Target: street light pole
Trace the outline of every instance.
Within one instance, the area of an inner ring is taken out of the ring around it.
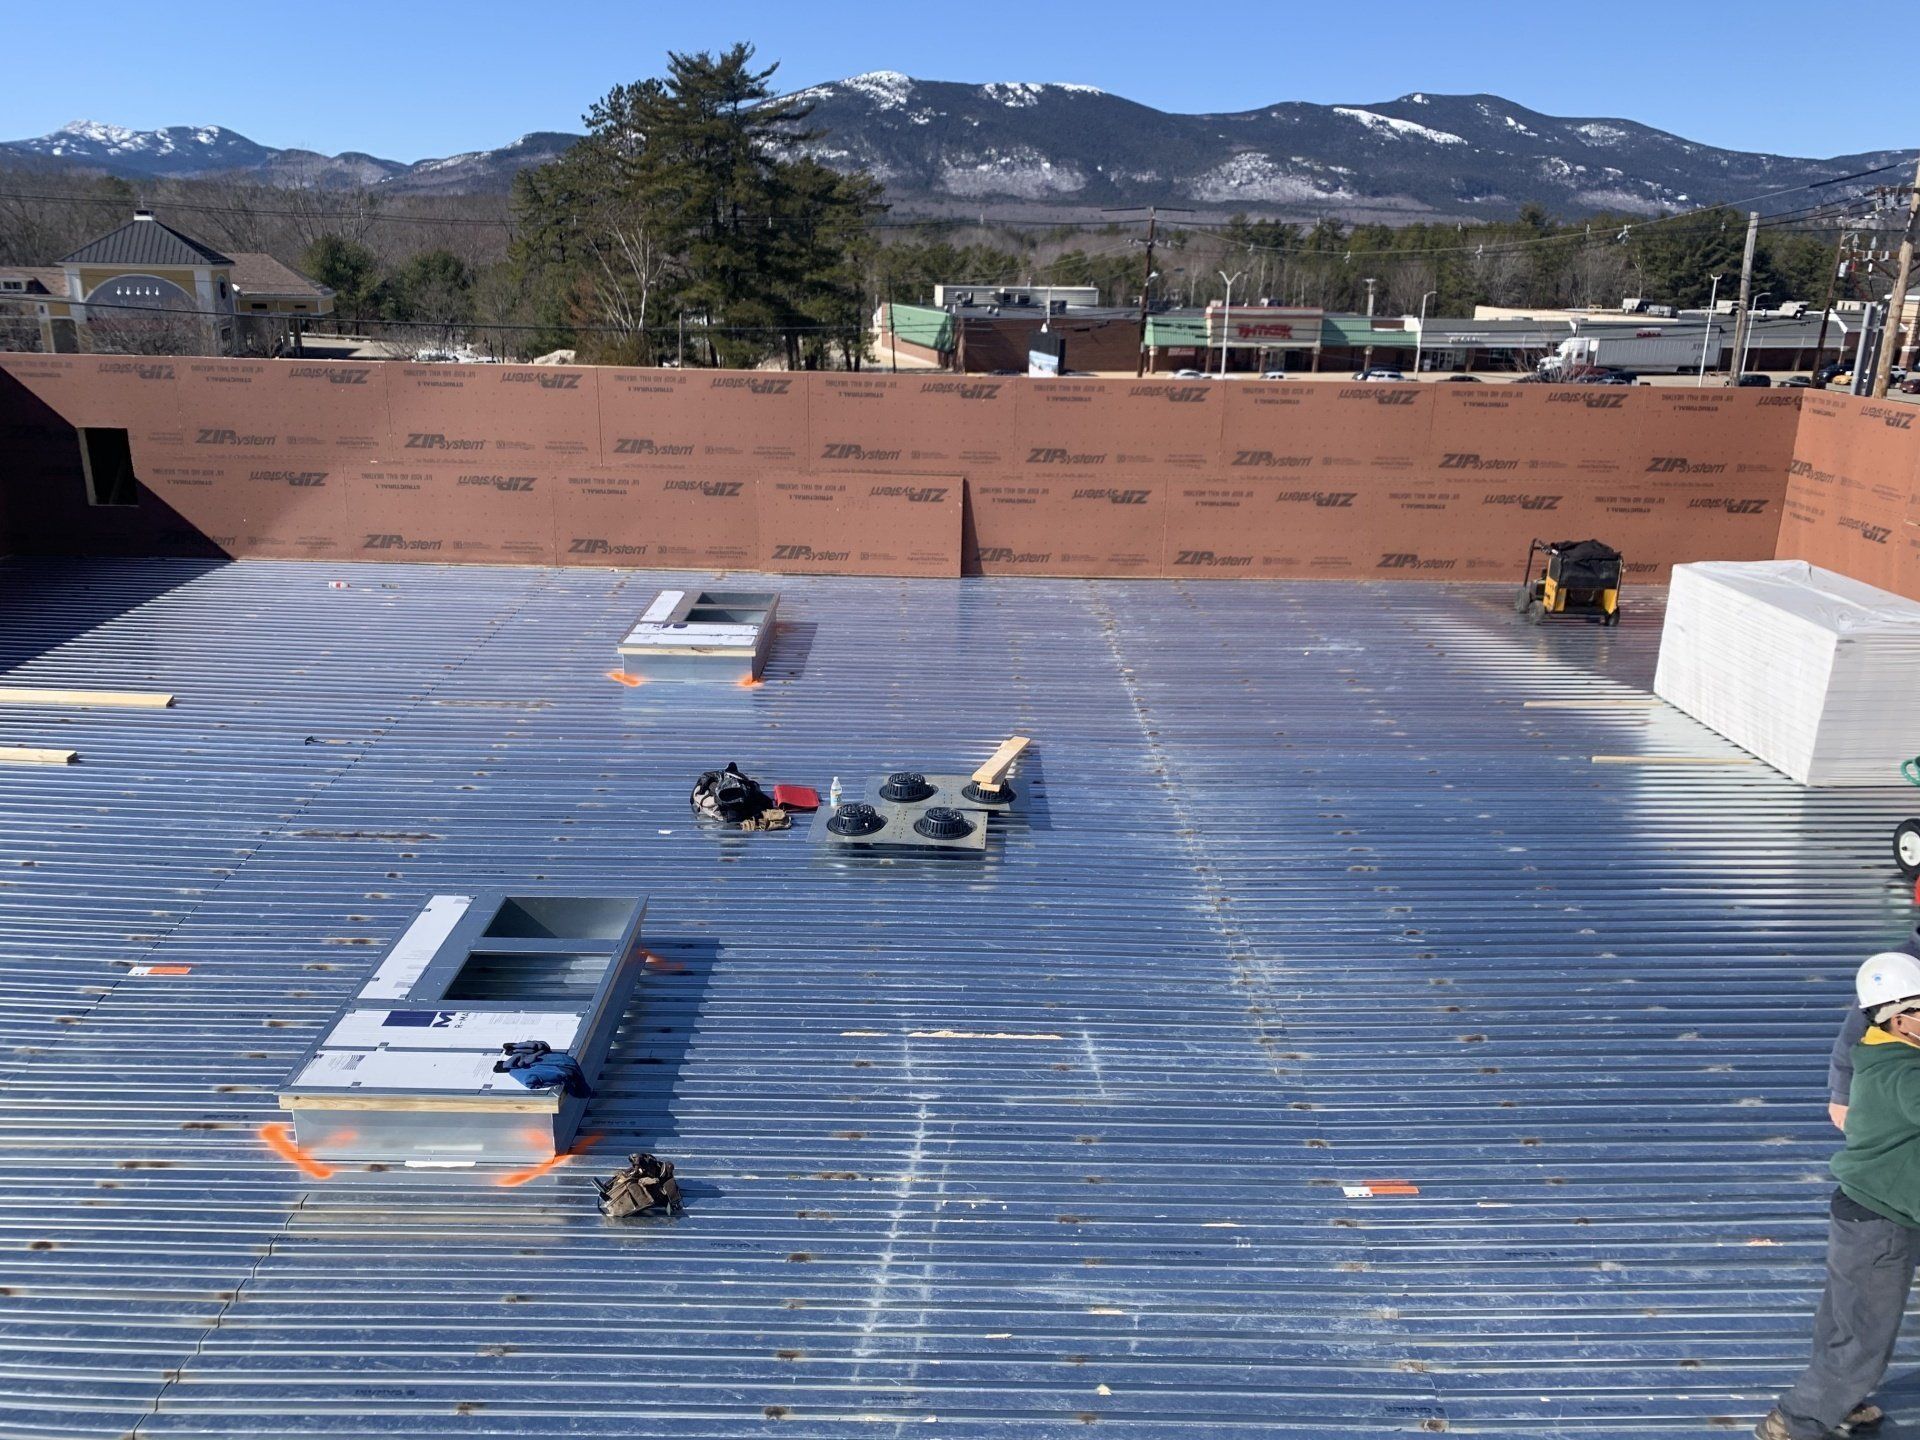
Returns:
[[[1748,310],[1744,346],[1738,358],[1739,370],[1732,382],[1737,386],[1742,381],[1747,372],[1748,358],[1751,351],[1754,327],[1753,312],[1758,310],[1760,300],[1771,297],[1772,292],[1761,292],[1753,301]]]
[[[1437,290],[1429,290],[1423,294],[1419,311],[1419,325],[1416,333],[1415,378],[1416,383],[1421,372],[1421,362],[1424,344],[1424,325],[1428,300],[1437,295]]]
[[[1372,330],[1371,322],[1374,315],[1376,277],[1364,277],[1363,282],[1367,288],[1366,316],[1369,320],[1368,332],[1370,338]],[[1363,372],[1372,367],[1373,345],[1369,343],[1363,349]]]
[[[1244,277],[1244,270],[1229,276],[1222,270],[1218,272],[1225,283],[1225,298],[1223,308],[1220,378],[1225,379],[1227,375],[1228,347],[1231,307],[1231,290],[1234,283]]]
[[[1712,340],[1714,319],[1717,313],[1717,288],[1723,276],[1719,274],[1711,275],[1712,285],[1709,306],[1706,313],[1699,371],[1697,378],[1697,387],[1704,387],[1704,374],[1707,364],[1708,350]]]

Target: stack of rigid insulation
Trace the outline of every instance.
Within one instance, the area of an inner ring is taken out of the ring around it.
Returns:
[[[1920,604],[1801,561],[1697,562],[1674,568],[1654,688],[1658,695],[1802,784],[1825,787],[1898,785],[1897,765],[1920,748]]]

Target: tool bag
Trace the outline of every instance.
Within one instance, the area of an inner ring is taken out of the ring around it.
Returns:
[[[691,791],[690,802],[696,814],[736,825],[772,808],[772,800],[757,782],[740,771],[735,763],[730,762],[724,770],[705,772],[698,777]]]
[[[596,1180],[600,1212],[608,1218],[622,1219],[662,1207],[674,1216],[683,1212],[680,1188],[675,1177],[674,1165],[650,1153],[630,1154],[628,1166],[605,1181]]]

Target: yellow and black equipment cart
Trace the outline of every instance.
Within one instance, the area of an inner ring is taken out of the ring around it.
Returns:
[[[1516,597],[1515,608],[1531,623],[1541,623],[1550,618],[1588,616],[1607,626],[1618,624],[1622,560],[1619,552],[1597,540],[1546,542],[1535,539],[1529,549],[1523,583]],[[1536,574],[1535,555],[1545,556]]]

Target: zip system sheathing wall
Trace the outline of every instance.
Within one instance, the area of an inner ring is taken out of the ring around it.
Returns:
[[[1131,1437],[1488,1433],[1548,1437],[1710,1436],[1748,1425],[1803,1360],[1825,1232],[1824,1058],[1857,958],[1902,936],[1913,912],[1886,854],[1900,792],[1807,793],[1646,697],[1659,632],[1659,594],[1634,590],[1621,628],[1520,626],[1505,587],[788,579],[764,686],[722,696],[607,681],[612,641],[662,580],[617,572],[394,566],[351,574],[305,563],[9,562],[0,568],[0,657],[9,684],[172,691],[171,711],[0,712],[0,743],[74,747],[80,763],[0,774],[0,1094],[0,1434],[759,1436],[1056,1436],[1084,1426]],[[648,891],[650,966],[585,1121],[591,1152],[514,1186],[496,1171],[298,1170],[260,1142],[277,1084],[429,893],[470,885]],[[731,759],[769,783],[975,761],[1013,732],[1039,738],[1019,812],[980,865],[834,869],[794,835],[716,835],[688,823],[691,777]],[[642,1148],[679,1164],[689,1209],[680,1222],[613,1227],[595,1215],[590,1179]]]

